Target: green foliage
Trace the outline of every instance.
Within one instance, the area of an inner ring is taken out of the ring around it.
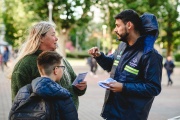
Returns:
[[[14,47],[17,47],[21,45],[24,40],[24,35],[27,30],[31,25],[34,21],[34,18],[36,18],[36,14],[32,14],[34,13],[30,11],[25,11],[23,8],[27,6],[21,3],[23,2],[16,0],[6,0],[5,3],[6,11],[4,11],[3,16],[3,21],[5,25],[6,29],[5,38],[6,41]]]
[[[178,5],[180,4],[178,0],[170,1],[172,0],[167,0],[163,1],[157,1],[158,5],[153,8],[157,8],[153,11],[156,11],[156,15],[159,21],[160,31],[159,39],[162,43],[163,41],[164,46],[167,50],[167,56],[172,54],[172,51],[177,50],[175,49],[178,48],[173,46],[177,46],[180,42],[177,42],[180,36],[180,33],[177,31],[180,31],[180,23],[177,18],[178,18],[179,14],[177,10]]]
[[[49,12],[47,2],[48,4],[49,0],[6,0],[5,2],[6,10],[4,14],[4,22],[6,26],[6,36],[5,34],[6,39],[11,45],[15,46],[19,46],[24,40],[24,32],[33,24],[42,20],[43,20],[47,21],[48,19]],[[57,0],[53,0],[53,20],[57,26],[58,33],[64,29],[68,31],[77,26],[83,26],[89,22],[92,18],[92,16],[90,16],[86,13],[90,12],[90,7],[93,3],[89,0],[77,0],[73,1],[69,0],[61,0],[63,1]],[[64,18],[60,17],[60,16],[64,15],[65,17]]]
[[[5,14],[4,17],[4,21],[6,22],[4,22],[6,26],[5,40],[10,44],[13,45],[15,44],[14,39],[18,38],[12,34],[14,33],[14,35],[17,31],[18,30],[14,27],[13,22],[14,21],[12,17],[8,16],[8,14]],[[9,21],[11,22],[8,22]]]
[[[2,9],[0,11],[0,24],[4,23],[3,22],[3,18],[2,20],[3,16],[2,17],[3,14]],[[2,2],[1,0],[0,1],[0,8],[2,8]]]
[[[180,54],[176,54],[174,55],[175,61],[179,61],[180,63]]]
[[[175,67],[180,67],[180,61],[175,61]]]
[[[77,27],[72,29],[69,35],[70,36],[70,40],[73,42],[73,46],[77,47],[76,46],[76,42],[78,41],[79,47],[80,49],[84,50],[83,46],[81,45],[85,42],[83,41],[86,41],[87,37],[87,31],[88,33],[87,28],[86,26],[81,26],[83,27]]]
[[[94,37],[92,38],[91,38],[87,41],[83,41],[82,46],[81,46],[83,50],[86,50],[91,48],[92,47],[97,46],[98,41],[99,42],[100,42],[100,49],[103,47],[101,47],[102,45],[102,41],[101,43],[100,41],[102,40]]]
[[[103,19],[105,24],[107,24],[109,29],[109,34],[111,35],[115,26],[114,23],[114,16],[118,14],[121,11],[125,9],[132,9],[136,11],[141,15],[145,12],[147,12],[152,13],[156,15],[159,22],[159,28],[160,33],[159,38],[161,39],[158,39],[159,41],[164,43],[165,48],[167,48],[167,52],[168,56],[176,47],[172,47],[174,46],[177,46],[180,42],[179,43],[180,31],[180,23],[177,19],[179,15],[178,11],[177,10],[178,5],[180,5],[180,1],[178,0],[162,0],[164,1],[156,0],[109,0],[103,1],[105,0],[100,0],[98,1],[97,2],[97,6],[102,9],[102,10],[104,14]]]
[[[73,43],[74,46],[76,46],[76,39],[78,39],[78,42],[80,46],[79,46],[81,50],[85,50],[89,49],[94,46],[98,46],[99,43],[101,49],[102,47],[102,40],[103,42],[102,35],[102,23],[99,23],[97,24],[91,21],[91,22],[88,23],[88,24],[81,27],[78,26],[71,30],[70,34],[70,38]]]
[[[33,12],[34,16],[33,15],[31,19],[35,20],[33,21],[42,20],[48,20],[48,7],[47,2],[48,4],[49,0],[37,0],[39,1],[35,0],[21,0],[22,3],[24,7],[24,11],[27,12]]]
[[[87,13],[89,10],[92,3],[90,0],[86,0],[82,1],[78,0],[73,1],[69,0],[54,0],[52,1],[53,3],[53,20],[56,24],[58,26],[61,28],[65,28],[68,29],[72,27],[75,24],[79,26],[81,26],[88,22],[91,18],[91,17],[87,15]],[[38,15],[39,17],[40,18],[44,20],[48,20],[48,4],[49,0],[21,0],[27,7],[26,6],[26,11],[32,11]],[[79,15],[77,11],[75,11],[79,8],[80,12],[82,9],[82,13],[79,13]],[[62,17],[63,16],[65,17]]]
[[[121,11],[125,9],[133,9],[138,12],[139,15],[141,15],[145,12],[149,12],[154,14],[157,16],[159,23],[160,33],[159,37],[158,42],[163,42],[164,46],[167,50],[168,54],[172,51],[177,48],[180,43],[179,39],[180,37],[180,23],[177,19],[179,15],[177,10],[177,6],[180,5],[179,0],[118,0],[52,0],[53,4],[53,20],[57,26],[57,31],[58,35],[62,33],[60,32],[64,29],[71,34],[67,33],[68,38],[65,40],[72,40],[74,47],[76,44],[76,40],[78,36],[78,42],[82,50],[87,50],[93,46],[97,46],[97,41],[101,41],[100,45],[102,50],[102,44],[103,40],[102,35],[102,24],[108,25],[107,30],[111,43],[116,44],[113,40],[117,37],[113,34],[112,34],[115,26],[114,21],[115,23],[114,16],[116,15]],[[9,43],[14,46],[20,46],[24,40],[24,35],[28,28],[33,24],[42,20],[48,20],[48,15],[49,13],[47,4],[50,0],[4,0],[6,9],[6,10],[3,14],[0,10],[0,23],[5,23],[6,29],[5,40]],[[101,9],[103,23],[88,23],[92,20],[93,14],[90,8],[92,5],[97,7]],[[94,33],[97,33],[100,37],[94,36]],[[81,12],[76,12],[78,7],[78,10]],[[2,4],[0,0],[0,7]]]

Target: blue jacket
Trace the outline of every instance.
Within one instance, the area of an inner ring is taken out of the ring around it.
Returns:
[[[116,69],[114,79],[118,82],[122,83],[123,84],[123,88],[122,92],[110,92],[110,94],[107,101],[104,106],[104,108],[101,115],[104,119],[111,120],[146,120],[148,116],[151,107],[155,96],[157,96],[161,91],[162,64],[162,56],[158,54],[156,50],[153,47],[155,41],[157,36],[150,34],[151,35],[146,35],[139,37],[135,44],[131,46],[127,46],[125,50],[122,55],[118,65]],[[104,70],[111,71],[112,65],[113,65],[114,57],[113,55],[109,56],[105,56],[102,52],[100,56],[96,58],[96,59],[98,63]],[[140,60],[138,62],[136,58],[139,52],[140,52],[143,51],[143,53]]]
[[[78,120],[78,116],[77,111],[71,97],[71,95],[69,91],[62,87],[58,84],[50,79],[46,77],[39,77],[35,79],[34,79],[31,84],[32,84],[32,88],[34,93],[35,93],[43,98],[48,99],[53,99],[53,101],[55,108],[56,113],[55,114],[55,119],[58,120]],[[18,107],[19,103],[20,103],[25,100],[30,96],[30,90],[29,92],[26,86],[23,86],[18,92],[16,96],[13,104]],[[17,108],[15,107],[11,109],[13,110]]]
[[[170,61],[166,60],[166,62],[164,64],[165,69],[169,72],[173,72],[173,70],[175,66],[173,61],[171,59]]]
[[[3,56],[3,61],[6,62],[9,60],[9,51],[5,50],[7,51],[4,51]]]

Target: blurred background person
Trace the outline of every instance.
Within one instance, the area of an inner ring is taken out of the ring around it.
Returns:
[[[175,66],[171,56],[168,56],[164,64],[164,66],[166,70],[168,78],[168,85],[167,83],[168,86],[173,84],[173,82],[171,78],[171,76],[173,72],[173,70]]]
[[[95,59],[91,56],[89,58],[88,56],[87,63],[90,67],[91,74],[96,75],[98,65],[97,67],[97,63]]]
[[[4,46],[3,59],[3,64],[7,67],[8,67],[7,63],[9,59],[9,52],[10,54],[8,47],[9,46]]]
[[[2,71],[4,71],[3,58],[3,56],[1,52],[0,55],[0,66]]]

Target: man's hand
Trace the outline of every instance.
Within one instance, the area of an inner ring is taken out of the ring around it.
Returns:
[[[107,85],[111,88],[107,88],[110,90],[114,92],[122,92],[123,84],[118,82],[111,82]]]
[[[84,81],[80,82],[81,83],[74,85],[80,90],[84,90],[87,86],[87,82],[85,81]]]
[[[99,57],[101,54],[98,48],[96,47],[92,47],[92,48],[88,50],[88,53],[94,57]]]

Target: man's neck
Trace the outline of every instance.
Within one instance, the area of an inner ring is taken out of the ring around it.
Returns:
[[[134,33],[130,34],[129,34],[128,38],[128,42],[129,46],[132,46],[137,40],[140,36],[140,34]]]

